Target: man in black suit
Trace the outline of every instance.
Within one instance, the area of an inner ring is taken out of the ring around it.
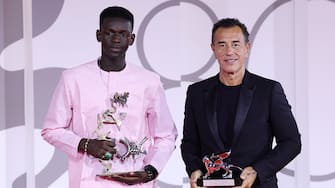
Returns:
[[[218,61],[220,70],[217,75],[189,86],[185,106],[185,115],[181,148],[182,156],[186,166],[186,170],[190,178],[191,187],[196,187],[196,180],[207,171],[201,159],[207,155],[216,154],[231,151],[229,161],[234,165],[241,166],[243,170],[240,177],[243,181],[241,188],[278,188],[276,173],[297,156],[301,150],[300,134],[282,87],[280,83],[251,73],[245,68],[250,49],[249,34],[245,25],[236,19],[228,18],[218,21],[213,27],[211,47]],[[273,138],[277,142],[273,148]]]

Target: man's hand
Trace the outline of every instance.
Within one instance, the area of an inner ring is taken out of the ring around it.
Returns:
[[[114,139],[106,140],[90,139],[87,144],[87,149],[86,153],[95,157],[99,159],[105,160],[109,160],[111,158],[106,158],[106,155],[105,155],[108,151],[111,155],[112,158],[115,153],[116,153],[115,142],[115,140]],[[85,144],[87,140],[88,139],[82,139],[79,144],[78,150],[82,152],[86,151],[85,150]]]
[[[240,176],[243,181],[242,185],[237,187],[234,188],[251,188],[251,187],[255,181],[257,176],[257,172],[253,169],[254,168],[250,166],[245,168],[244,169],[241,174]]]
[[[136,184],[143,183],[147,182],[149,179],[148,174],[144,171],[134,171],[134,172],[116,173],[106,176],[99,176],[102,178],[106,179],[120,182],[128,185],[132,185]]]
[[[195,170],[197,171],[193,171],[190,178],[190,186],[191,188],[195,188],[199,187],[197,185],[197,179],[201,177],[203,174],[201,170]]]

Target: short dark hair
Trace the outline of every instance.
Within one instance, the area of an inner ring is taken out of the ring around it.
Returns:
[[[111,6],[113,7],[108,7],[103,10],[100,14],[100,21],[99,19],[100,25],[100,29],[105,18],[122,18],[127,20],[131,22],[131,26],[133,30],[134,22],[134,17],[132,13],[128,10],[122,7],[116,6]]]
[[[235,18],[224,18],[218,21],[213,25],[212,32],[212,44],[214,41],[214,35],[217,29],[222,28],[230,28],[236,26],[237,26],[241,29],[245,39],[246,44],[248,41],[249,43],[249,33],[246,26],[237,19]]]

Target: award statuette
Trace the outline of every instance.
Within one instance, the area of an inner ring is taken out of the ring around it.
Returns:
[[[197,185],[201,187],[225,187],[240,186],[242,183],[242,179],[241,181],[240,175],[243,169],[239,167],[231,164],[227,160],[230,154],[230,152],[226,152],[224,153],[219,154],[215,155],[213,153],[210,157],[206,156],[202,160],[207,170],[207,173],[203,176],[197,180]]]
[[[142,149],[142,145],[149,139],[145,136],[141,141],[137,143],[132,141],[128,141],[130,140],[126,138],[120,139],[119,142],[115,142],[117,151],[116,156],[119,159],[123,162],[124,161],[128,158],[130,158],[134,160],[136,155],[144,154],[144,155],[148,153],[146,151]],[[129,172],[113,172],[111,164],[112,164],[110,160],[104,161],[105,160],[100,160],[100,161],[104,168],[102,174],[97,174],[96,176],[103,179],[110,180],[114,180],[114,178],[116,178],[120,176],[127,177],[133,177],[131,176],[137,177],[138,175],[137,171]]]
[[[145,136],[140,140],[132,140],[126,137],[118,140],[117,142],[115,138],[111,138],[111,132],[115,124],[118,131],[122,131],[121,126],[127,115],[127,110],[128,106],[127,103],[130,93],[128,92],[115,92],[113,96],[107,100],[108,108],[105,110],[97,114],[97,127],[92,134],[95,135],[98,140],[107,140],[115,143],[116,154],[115,158],[112,153],[106,152],[99,160],[102,166],[102,173],[95,175],[100,178],[111,180],[120,176],[129,177],[138,175],[137,171],[129,172],[120,172],[113,169],[113,160],[119,160],[124,163],[127,160],[136,160],[137,156],[142,155],[148,154],[143,145],[149,138]]]

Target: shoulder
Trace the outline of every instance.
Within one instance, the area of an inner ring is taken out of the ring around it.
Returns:
[[[279,84],[280,86],[280,83],[278,81],[264,77],[260,75],[252,73],[248,71],[246,71],[246,73],[245,82],[251,84],[258,85],[256,86],[273,87],[275,85]]]
[[[158,77],[160,76],[156,73],[152,71],[138,65],[130,63],[127,63],[127,65],[131,72],[132,71],[134,73],[142,74],[142,75],[150,77]]]
[[[272,95],[276,93],[284,93],[284,90],[280,82],[272,79],[266,78],[262,76],[248,72],[246,75],[246,77],[244,85],[245,88],[256,88],[256,93],[257,93],[263,96],[268,95]]]
[[[96,60],[88,62],[87,62],[83,64],[78,65],[70,68],[65,69],[63,72],[65,74],[72,74],[79,73],[87,71],[92,71],[93,69],[97,69],[97,64]]]
[[[214,86],[218,83],[218,73],[217,75],[210,77],[201,81],[196,82],[190,85],[189,85],[188,89],[191,90],[206,90],[213,87]]]
[[[86,78],[90,78],[92,74],[96,73],[97,70],[98,72],[98,67],[97,62],[98,61],[94,60],[74,67],[66,69],[62,72],[62,78],[68,81],[75,80],[81,80]]]
[[[160,82],[160,76],[156,73],[143,67],[134,64],[128,63],[127,64],[127,68],[130,74],[128,75],[131,76],[132,76],[137,79],[140,79],[148,83],[156,82]]]
[[[97,75],[98,68],[97,67],[96,61],[93,61],[86,63],[70,68],[63,70],[61,74],[58,82],[63,85],[67,88],[75,89],[76,88],[80,85],[80,86],[84,86],[88,84],[93,82],[94,75]]]

